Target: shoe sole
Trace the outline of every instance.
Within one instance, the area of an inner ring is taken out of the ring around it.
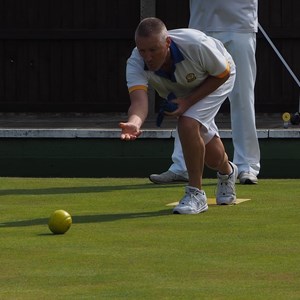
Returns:
[[[258,182],[257,181],[253,181],[249,179],[245,179],[247,180],[242,181],[244,180],[241,181],[240,179],[240,184],[249,184],[247,185],[257,184]]]
[[[217,201],[217,205],[232,205],[236,204],[236,200],[233,201],[229,203],[224,202],[218,203]]]
[[[187,180],[180,180],[167,182],[163,182],[154,180],[149,177],[149,179],[152,183],[157,184],[176,184],[185,183],[189,181]]]
[[[208,205],[205,206],[205,207],[200,210],[196,212],[184,213],[180,213],[179,211],[175,210],[173,210],[173,214],[197,214],[205,212],[208,210]]]
[[[220,200],[218,202],[218,199],[216,199],[216,204],[219,205],[231,205],[236,204],[236,197],[230,202],[228,202]]]

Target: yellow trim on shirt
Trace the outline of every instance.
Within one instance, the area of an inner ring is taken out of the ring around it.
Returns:
[[[135,85],[137,86],[133,86],[128,89],[129,90],[129,94],[130,93],[136,90],[142,90],[147,91],[148,87],[147,89],[147,86],[141,85]]]
[[[227,66],[225,71],[222,73],[216,76],[218,78],[223,78],[229,74],[230,72],[230,66],[228,62],[227,61]]]

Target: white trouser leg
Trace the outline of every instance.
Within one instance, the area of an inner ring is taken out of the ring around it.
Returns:
[[[188,174],[184,159],[181,145],[180,140],[177,129],[176,127],[176,130],[174,134],[174,148],[173,152],[172,157],[173,164],[170,166],[169,170],[178,175],[184,176],[184,177],[188,178]]]
[[[255,58],[256,42],[256,37],[255,33],[231,33],[220,32],[216,33],[209,33],[209,35],[213,36],[223,42],[228,51],[232,56],[236,65],[236,78],[233,90],[229,97],[230,102],[231,116],[232,131],[234,150],[234,156],[233,161],[238,167],[239,173],[243,171],[248,171],[257,176],[260,170],[260,152],[255,121],[254,94],[254,89],[256,77],[256,62]]]

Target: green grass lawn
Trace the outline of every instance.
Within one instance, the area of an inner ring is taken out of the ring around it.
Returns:
[[[169,185],[163,186],[151,184],[147,179],[132,179],[0,178],[0,253],[1,261],[0,284],[0,299],[190,299],[300,299],[300,180],[260,180],[258,185],[237,185],[238,198],[251,198],[251,200],[234,206],[210,206],[207,212],[197,215],[173,215],[169,203],[177,201],[183,196],[184,185]],[[63,235],[53,235],[49,230],[47,224],[50,214],[57,209],[64,209],[72,215],[73,223],[69,231]],[[216,179],[204,179],[204,188],[209,198],[215,196]]]

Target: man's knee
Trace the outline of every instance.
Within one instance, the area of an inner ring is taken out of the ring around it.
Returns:
[[[192,129],[197,127],[198,129],[199,125],[199,122],[196,120],[192,118],[183,116],[180,116],[178,119],[178,128],[186,128],[187,130]]]
[[[194,135],[196,134],[200,136],[200,132],[201,124],[196,120],[192,118],[188,117],[181,116],[178,120],[178,130],[179,136],[185,135],[186,136]]]

